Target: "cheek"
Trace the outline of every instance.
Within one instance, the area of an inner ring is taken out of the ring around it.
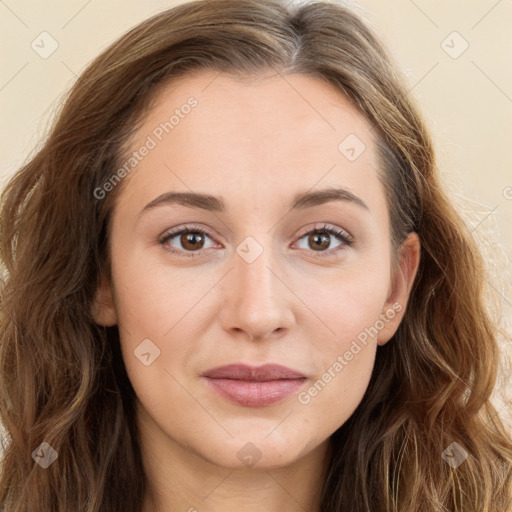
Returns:
[[[185,269],[173,268],[169,265],[162,264],[159,258],[144,257],[142,252],[139,257],[132,256],[123,258],[121,254],[113,267],[113,277],[115,285],[115,299],[119,322],[130,334],[130,338],[147,337],[153,336],[157,339],[166,338],[176,325],[189,322],[188,313],[193,312],[195,306],[205,295],[215,282],[215,276],[205,272],[201,274],[200,270],[193,272]]]
[[[311,418],[312,426],[312,432],[316,430],[320,432],[324,430],[330,434],[347,421],[359,405],[367,389],[373,369],[375,357],[375,345],[354,343],[346,350],[333,353],[329,359],[330,363],[326,365],[323,372],[313,379],[309,387],[300,392],[297,397],[299,405],[302,409],[304,417]]]
[[[115,298],[121,342],[122,355],[129,378],[139,398],[149,408],[169,410],[169,400],[174,401],[184,393],[178,382],[187,368],[190,372],[193,367],[193,360],[198,348],[197,344],[204,326],[215,319],[207,307],[207,293],[218,280],[217,275],[211,272],[198,276],[200,271],[196,271],[192,280],[190,270],[177,269],[154,262],[147,258],[124,257],[120,253],[112,270],[115,287]]]
[[[345,423],[358,407],[367,389],[373,370],[377,346],[377,331],[374,326],[380,314],[382,303],[369,294],[363,293],[355,287],[346,286],[339,288],[348,294],[342,297],[333,293],[329,300],[324,299],[323,319],[336,334],[327,334],[323,339],[313,336],[309,337],[314,345],[312,352],[315,358],[318,371],[311,380],[310,385],[296,396],[304,418],[310,418],[311,434],[315,431],[328,435]]]
[[[343,269],[339,272],[332,272],[328,275],[309,280],[297,279],[298,294],[311,311],[317,313],[325,328],[326,337],[329,342],[327,346],[337,350],[346,349],[349,342],[374,325],[381,313],[387,297],[389,285],[389,278],[386,265],[374,261],[372,264],[355,266],[349,269]],[[325,348],[325,337],[322,344]]]
[[[373,369],[377,345],[377,337],[384,324],[381,319],[389,285],[386,270],[386,263],[375,262],[372,266],[353,269],[325,281],[319,294],[318,282],[315,293],[305,286],[300,295],[311,310],[317,312],[323,323],[322,336],[316,336],[312,333],[308,338],[314,345],[312,352],[318,359],[317,367],[322,370],[317,374],[313,387],[307,390],[301,402],[306,405],[314,402],[326,415],[341,414],[344,422],[358,405],[368,385]],[[340,401],[340,407],[330,407]]]

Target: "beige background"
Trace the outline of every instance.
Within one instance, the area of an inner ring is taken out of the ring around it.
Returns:
[[[410,81],[412,95],[417,98],[435,137],[441,171],[454,200],[463,208],[475,235],[487,243],[485,247],[498,262],[495,273],[500,278],[492,283],[503,306],[503,323],[509,333],[512,329],[512,303],[509,259],[512,251],[512,0],[396,0],[362,0],[349,3],[366,18],[387,44]],[[0,103],[2,115],[0,138],[0,180],[6,180],[35,147],[61,97],[87,63],[125,31],[143,19],[177,3],[170,0],[51,0],[39,3],[27,0],[0,0],[0,35],[4,56],[0,68]],[[45,59],[30,47],[37,44],[43,52],[41,37],[45,37],[44,48],[50,50],[53,38],[58,46],[57,50]],[[510,338],[502,337],[503,348],[511,348]],[[510,412],[510,408],[499,402],[502,413]],[[39,36],[46,31],[51,36]]]

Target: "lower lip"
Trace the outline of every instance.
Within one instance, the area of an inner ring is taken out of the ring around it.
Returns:
[[[206,378],[210,386],[219,394],[229,401],[238,405],[249,407],[260,407],[270,405],[281,401],[300,389],[307,378],[293,379],[287,379],[259,382],[254,382],[226,379],[218,379]]]

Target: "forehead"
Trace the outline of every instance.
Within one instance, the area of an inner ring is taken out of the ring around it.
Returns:
[[[139,205],[168,189],[232,195],[245,200],[258,194],[266,198],[287,188],[292,193],[319,185],[323,187],[344,185],[347,189],[378,193],[380,188],[376,171],[378,167],[371,125],[341,92],[320,78],[297,74],[288,75],[271,72],[250,78],[241,78],[205,69],[171,81],[160,90],[141,126],[129,142],[129,153],[149,146],[125,179],[123,194]]]

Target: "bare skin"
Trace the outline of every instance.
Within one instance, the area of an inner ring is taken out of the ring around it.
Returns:
[[[124,180],[112,220],[112,283],[102,282],[94,308],[95,320],[102,325],[119,325],[124,363],[137,396],[137,417],[141,435],[141,450],[150,487],[143,511],[318,511],[330,453],[329,437],[353,414],[367,389],[378,347],[390,341],[402,319],[419,261],[420,249],[417,234],[411,234],[401,247],[399,268],[392,272],[389,218],[384,190],[375,170],[379,168],[371,126],[341,94],[319,79],[298,75],[268,75],[245,81],[204,70],[167,84],[129,145],[134,152],[152,138],[156,143]],[[201,373],[233,362],[256,366],[276,362],[305,375],[301,388],[276,403],[255,408],[230,402],[213,390]],[[143,209],[156,198],[169,191],[210,194],[224,200],[224,212],[165,202]],[[330,188],[345,189],[343,198],[290,208],[296,195]],[[158,141],[154,130],[191,96],[198,104]],[[203,229],[206,234],[164,236],[186,227]],[[148,338],[145,351],[147,366],[133,352]],[[338,146],[352,133],[348,146]],[[337,229],[343,238],[324,230]]]

